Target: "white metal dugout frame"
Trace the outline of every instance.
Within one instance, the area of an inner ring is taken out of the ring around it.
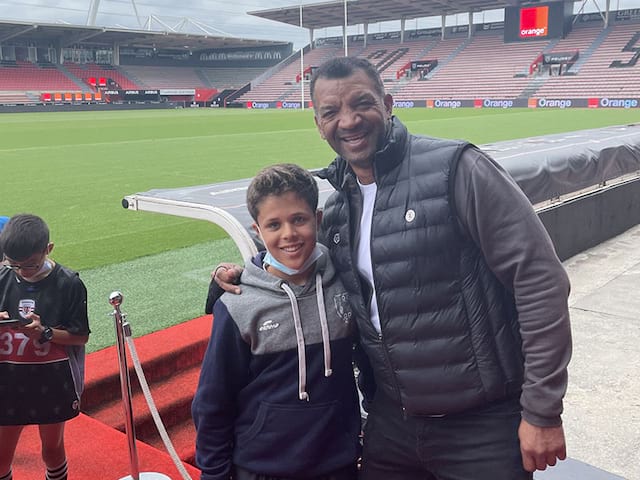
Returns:
[[[142,193],[124,197],[123,206],[128,209],[167,214],[182,217],[209,221],[222,228],[231,238],[239,249],[243,259],[251,258],[258,252],[257,248],[247,229],[239,222],[237,218],[222,208],[191,202],[151,196]]]

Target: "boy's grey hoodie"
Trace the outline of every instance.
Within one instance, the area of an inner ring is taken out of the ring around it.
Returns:
[[[323,254],[316,263],[314,274],[305,286],[292,285],[262,269],[263,252],[247,263],[241,279],[242,291],[241,295],[225,294],[215,304],[212,334],[203,363],[199,384],[192,407],[197,433],[196,462],[202,473],[202,480],[229,479],[234,464],[252,472],[284,477],[317,476],[354,464],[359,454],[360,415],[352,365],[352,338],[355,322],[348,297],[324,247]]]

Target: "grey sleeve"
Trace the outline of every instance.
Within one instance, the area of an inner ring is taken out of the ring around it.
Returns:
[[[454,181],[454,202],[461,224],[479,247],[489,267],[503,284],[514,293],[523,344],[525,368],[521,401],[524,419],[536,426],[559,426],[567,385],[567,368],[571,355],[571,336],[568,307],[569,279],[556,254],[551,240],[529,201],[508,173],[487,155],[475,148],[469,148],[461,156]]]

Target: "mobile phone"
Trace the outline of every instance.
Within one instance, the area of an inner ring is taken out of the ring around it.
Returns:
[[[31,322],[30,320],[22,319],[0,319],[0,326],[10,326],[25,325]]]

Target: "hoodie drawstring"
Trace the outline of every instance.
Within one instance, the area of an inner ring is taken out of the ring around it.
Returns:
[[[329,336],[328,325],[325,308],[321,276],[318,274],[316,277],[316,283],[317,301],[322,333],[324,358],[325,372],[325,377],[329,377],[332,373],[331,364],[330,338]]]
[[[298,305],[294,294],[290,287],[286,283],[282,283],[281,287],[287,294],[290,300],[292,309],[297,343],[299,371],[299,400],[309,400],[309,396],[306,390],[306,372],[305,349],[304,337],[302,330]]]
[[[309,396],[306,390],[306,354],[304,337],[300,318],[299,307],[294,293],[286,283],[282,283],[281,287],[288,295],[292,308],[298,353],[299,375],[299,399],[309,401]],[[316,274],[316,290],[319,314],[322,333],[325,370],[326,378],[332,374],[330,359],[331,352],[330,347],[328,326],[324,304],[321,274]]]

